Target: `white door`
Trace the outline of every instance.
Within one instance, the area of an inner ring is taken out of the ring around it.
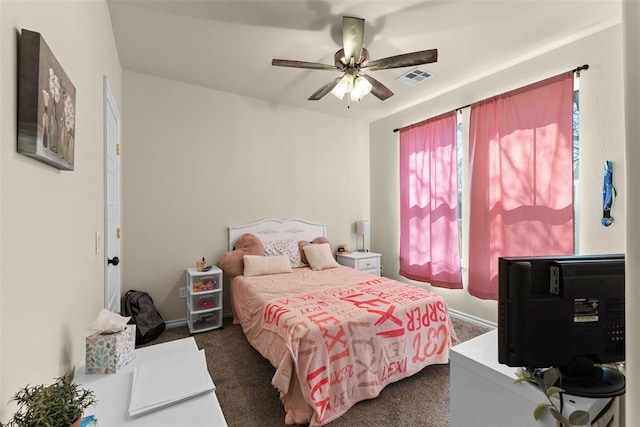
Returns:
[[[120,119],[116,104],[110,89],[107,77],[104,75],[104,129],[105,151],[105,263],[104,307],[112,312],[120,313],[121,278],[120,261],[121,244],[120,237]]]

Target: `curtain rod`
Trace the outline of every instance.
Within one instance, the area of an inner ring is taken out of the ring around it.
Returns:
[[[587,64],[582,65],[584,66],[580,66],[572,70],[576,75],[576,77],[580,77],[581,70],[582,71],[584,71],[589,69],[589,65]],[[456,108],[455,111],[458,112],[465,108],[467,108],[471,106],[471,104],[469,104],[464,106]],[[392,130],[395,133],[399,131],[401,129],[397,128],[396,128]]]

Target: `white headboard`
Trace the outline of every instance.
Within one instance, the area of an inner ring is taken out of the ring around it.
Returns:
[[[228,226],[229,232],[228,250],[233,250],[235,242],[239,237],[246,233],[250,233],[259,237],[262,241],[288,239],[305,240],[310,241],[317,237],[326,237],[326,225],[315,223],[299,219],[291,218],[289,219],[267,219],[250,224],[234,226]]]

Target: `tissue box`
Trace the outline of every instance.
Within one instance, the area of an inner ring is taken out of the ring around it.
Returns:
[[[125,330],[116,333],[108,334],[96,334],[86,337],[86,351],[85,374],[98,374],[115,373],[129,363],[135,356],[134,349],[135,351],[136,325],[126,325]]]

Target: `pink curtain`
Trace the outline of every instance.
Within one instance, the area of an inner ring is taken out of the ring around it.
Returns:
[[[502,256],[524,256],[574,254],[572,117],[573,109],[573,72],[567,73],[472,105],[470,124],[470,174],[469,293],[479,298],[498,300],[498,258]]]
[[[434,286],[456,289],[462,288],[458,224],[457,170],[456,135],[456,116],[454,111],[407,127],[400,130],[400,193],[401,197],[400,216],[401,221],[400,244],[400,274],[412,280],[430,283]]]

